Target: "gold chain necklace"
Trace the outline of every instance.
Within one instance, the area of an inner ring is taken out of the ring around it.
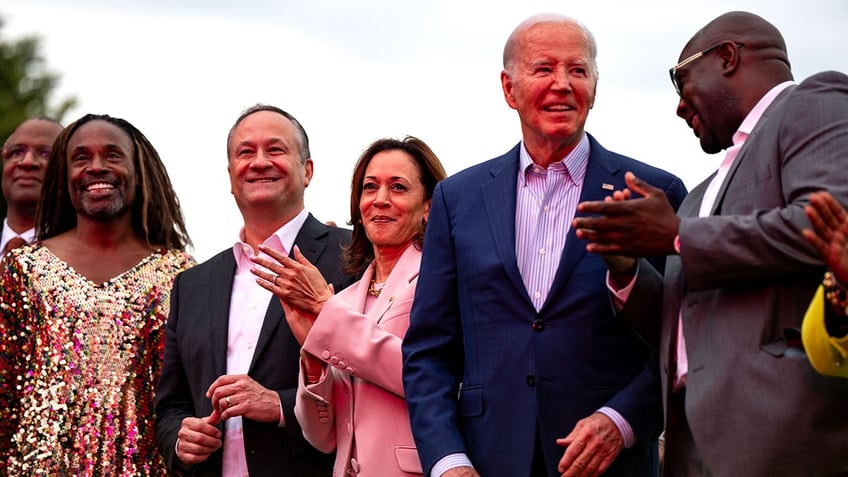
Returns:
[[[367,289],[368,294],[376,298],[379,297],[383,287],[377,288],[375,286],[376,284],[375,279],[372,275],[372,277],[370,281],[368,291]]]

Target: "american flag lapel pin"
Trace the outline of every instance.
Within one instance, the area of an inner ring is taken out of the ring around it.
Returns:
[[[610,190],[610,191],[614,190],[614,186],[611,184],[606,183],[602,183],[602,189],[606,190]]]

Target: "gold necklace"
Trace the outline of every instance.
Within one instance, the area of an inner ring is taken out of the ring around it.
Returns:
[[[375,287],[376,283],[375,278],[373,275],[370,281],[368,291],[367,289],[368,294],[376,298],[379,297],[383,287],[377,288]]]

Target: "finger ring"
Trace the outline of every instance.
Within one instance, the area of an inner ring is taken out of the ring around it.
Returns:
[[[273,281],[273,284],[276,286],[278,286],[276,282],[276,280],[280,278],[279,275],[276,275]]]
[[[226,399],[227,404],[227,408],[231,407],[231,401],[230,396],[227,396]]]

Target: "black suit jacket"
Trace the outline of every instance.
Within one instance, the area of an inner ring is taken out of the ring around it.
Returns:
[[[231,292],[236,265],[232,250],[227,249],[176,278],[171,297],[171,309],[167,327],[164,364],[155,399],[157,444],[169,467],[193,476],[221,476],[222,450],[216,451],[206,462],[185,469],[175,455],[175,444],[182,420],[186,417],[209,416],[212,411],[211,401],[204,394],[215,379],[226,373],[227,335]],[[299,367],[299,347],[287,324],[279,300],[272,298],[269,304],[248,375],[267,388],[279,393],[286,423],[286,427],[278,427],[276,423],[262,423],[244,419],[244,442],[249,472],[252,477],[286,475],[309,476],[328,476],[332,473],[333,456],[320,453],[305,441],[294,413]],[[350,231],[323,225],[310,214],[298,234],[294,243],[338,291],[351,284],[357,277],[342,274],[342,248],[350,242]]]

